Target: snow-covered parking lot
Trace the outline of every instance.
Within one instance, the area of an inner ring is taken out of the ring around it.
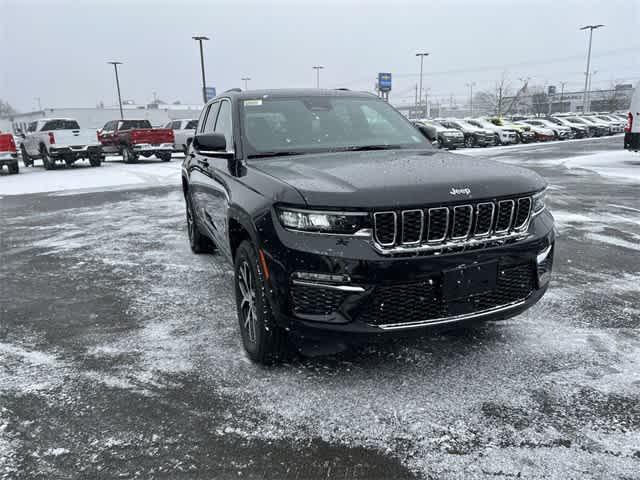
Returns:
[[[619,138],[471,150],[464,152],[528,166],[547,178],[552,189],[549,201],[559,231],[553,281],[549,292],[535,307],[515,318],[469,330],[432,334],[366,347],[333,357],[297,358],[277,367],[261,368],[247,361],[238,336],[230,268],[219,256],[192,256],[187,244],[178,157],[169,163],[145,161],[129,166],[112,159],[100,168],[78,167],[45,172],[41,167],[22,169],[19,175],[0,174],[0,478],[116,478],[375,479],[640,478],[640,155],[623,151]]]

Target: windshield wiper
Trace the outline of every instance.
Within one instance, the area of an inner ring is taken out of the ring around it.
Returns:
[[[399,149],[403,147],[400,145],[380,144],[378,145],[373,145],[353,146],[349,146],[340,150],[351,151],[363,151],[386,150]]]
[[[262,152],[254,154],[248,155],[248,159],[255,158],[275,157],[282,156],[287,156],[302,155],[306,152],[288,151],[272,151],[270,152]]]

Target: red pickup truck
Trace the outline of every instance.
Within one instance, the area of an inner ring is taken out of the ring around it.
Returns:
[[[14,174],[19,173],[19,169],[16,144],[12,133],[0,133],[0,170],[4,164],[8,167],[9,173]]]
[[[112,153],[121,154],[125,163],[132,163],[137,161],[140,155],[146,158],[154,155],[163,161],[170,161],[173,150],[174,136],[172,129],[162,128],[153,128],[149,120],[114,120],[106,123],[98,132],[98,137],[103,147],[103,152],[107,154]]]

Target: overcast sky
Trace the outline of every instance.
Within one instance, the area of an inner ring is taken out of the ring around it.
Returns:
[[[191,36],[199,33],[212,38],[205,45],[206,82],[220,90],[241,86],[240,78],[249,75],[251,88],[315,87],[315,75],[311,65],[322,64],[321,86],[372,90],[377,71],[392,71],[394,84],[390,100],[399,103],[412,99],[419,69],[418,51],[431,52],[425,63],[424,85],[433,97],[448,102],[450,94],[464,99],[469,81],[477,83],[476,89],[489,89],[504,70],[517,87],[520,78],[532,77],[531,83],[542,85],[567,81],[566,89],[579,89],[584,80],[587,34],[578,30],[579,26],[595,22],[607,25],[594,33],[593,60],[593,87],[608,86],[613,80],[640,81],[640,0],[407,1],[303,0],[292,1],[136,0],[124,1],[0,0],[0,97],[22,111],[34,110],[39,96],[44,107],[73,107],[94,106],[100,101],[113,106],[117,101],[113,71],[107,60],[122,60],[120,75],[123,98],[143,103],[153,100],[153,92],[167,102],[197,103],[200,98],[200,72],[198,48]]]

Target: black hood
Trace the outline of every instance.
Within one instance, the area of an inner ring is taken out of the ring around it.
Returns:
[[[251,166],[294,187],[302,195],[309,206],[326,207],[375,208],[416,206],[490,198],[528,193],[540,190],[547,185],[538,174],[523,168],[483,159],[437,151],[394,150],[390,151],[348,152],[313,154],[251,161]]]

